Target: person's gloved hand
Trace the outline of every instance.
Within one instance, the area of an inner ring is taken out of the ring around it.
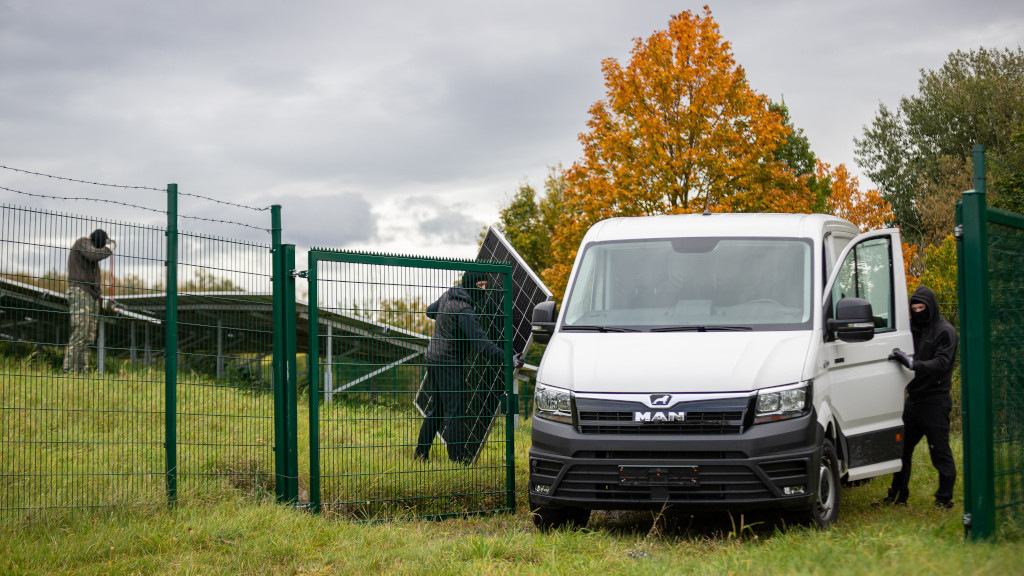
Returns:
[[[521,368],[525,363],[522,357],[522,353],[518,353],[513,356],[513,364],[515,369]]]
[[[912,359],[904,352],[898,348],[894,348],[892,352],[887,359],[894,360],[898,362],[910,370],[914,370],[914,363]]]

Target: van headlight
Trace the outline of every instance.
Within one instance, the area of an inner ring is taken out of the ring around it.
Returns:
[[[551,387],[538,382],[535,387],[534,396],[535,415],[541,418],[568,424],[572,424],[572,393],[563,389]]]
[[[802,416],[809,413],[811,400],[811,381],[795,384],[765,389],[758,391],[755,406],[755,424],[778,421]]]

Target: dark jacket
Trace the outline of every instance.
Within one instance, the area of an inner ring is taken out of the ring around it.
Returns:
[[[491,341],[478,323],[473,306],[473,301],[468,291],[460,286],[456,286],[447,290],[441,297],[427,308],[427,316],[437,321],[426,354],[426,361],[437,364],[464,364],[469,351],[474,350],[485,356],[493,363],[501,362],[503,351]]]
[[[907,385],[908,399],[912,402],[939,401],[949,398],[952,385],[952,374],[957,355],[958,336],[953,326],[942,317],[935,294],[928,287],[920,286],[915,291],[911,299],[911,304],[919,302],[925,304],[927,308],[925,318],[912,318],[911,326],[914,343],[914,379]]]
[[[86,290],[94,299],[99,300],[103,297],[100,284],[101,275],[98,262],[112,255],[110,248],[106,247],[96,248],[89,237],[81,237],[74,243],[69,253],[67,269],[67,279],[70,285],[78,286]]]

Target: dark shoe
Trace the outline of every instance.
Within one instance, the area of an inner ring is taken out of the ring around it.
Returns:
[[[948,500],[936,499],[934,504],[937,509],[944,510],[950,510],[954,507],[953,502]]]
[[[904,499],[899,499],[895,497],[890,495],[885,497],[881,501],[872,503],[872,506],[876,507],[885,506],[899,506],[903,507],[907,506],[907,501]]]

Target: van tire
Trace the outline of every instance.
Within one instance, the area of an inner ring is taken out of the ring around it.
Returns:
[[[841,485],[837,455],[832,439],[825,438],[823,442],[821,456],[819,463],[819,478],[811,507],[802,514],[802,518],[806,524],[816,528],[823,529],[828,528],[838,519],[841,499]]]
[[[555,530],[565,527],[574,528],[584,528],[589,521],[591,510],[587,509],[573,508],[534,507],[532,510],[533,521],[537,528],[542,531]]]

